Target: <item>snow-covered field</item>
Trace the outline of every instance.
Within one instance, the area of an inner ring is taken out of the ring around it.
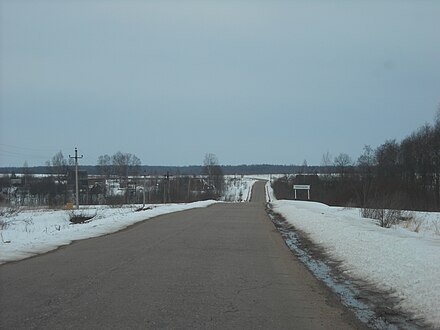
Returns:
[[[73,241],[99,236],[118,231],[135,223],[163,214],[195,208],[206,207],[216,202],[214,201],[203,201],[194,203],[180,204],[170,204],[146,205],[147,210],[136,212],[134,211],[140,207],[135,205],[121,208],[115,208],[104,206],[81,208],[80,213],[88,215],[96,215],[90,222],[79,224],[72,224],[69,219],[72,211],[62,210],[24,210],[14,214],[0,217],[0,232],[1,236],[0,249],[0,264],[10,261],[19,260],[55,249],[60,246],[69,244]]]
[[[412,223],[407,223],[387,229],[379,227],[374,220],[361,218],[359,210],[328,206],[320,203],[299,201],[274,200],[272,194],[272,206],[274,211],[280,214],[297,229],[307,234],[312,241],[324,248],[330,257],[341,262],[341,267],[349,276],[367,281],[388,292],[393,292],[393,296],[399,301],[398,308],[416,318],[421,318],[436,328],[440,328],[440,238],[438,229],[440,225],[440,213],[413,212],[414,219]]]
[[[10,261],[20,260],[38,254],[54,250],[60,246],[69,244],[73,241],[99,236],[118,231],[135,223],[160,215],[194,208],[205,207],[215,203],[215,201],[205,201],[185,204],[168,204],[146,205],[144,211],[135,212],[141,205],[131,205],[123,207],[95,206],[87,206],[81,207],[80,212],[84,215],[95,216],[89,222],[80,224],[72,224],[69,219],[72,211],[62,210],[49,210],[45,209],[35,210],[22,210],[9,214],[6,209],[1,210],[3,214],[0,218],[0,264]],[[248,177],[230,181],[227,187],[227,194],[224,200],[236,202],[241,201],[250,201],[252,187],[256,180]]]

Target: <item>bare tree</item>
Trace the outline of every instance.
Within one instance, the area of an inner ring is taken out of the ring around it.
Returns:
[[[303,174],[307,174],[308,172],[308,164],[306,159],[304,159],[301,169],[301,173]]]
[[[359,176],[359,188],[356,192],[358,199],[358,201],[363,208],[366,205],[371,197],[374,184],[374,169],[376,164],[376,160],[374,152],[370,145],[365,145],[363,154],[358,158],[357,165],[359,166],[357,167]]]
[[[54,155],[51,160],[46,162],[46,164],[51,167],[50,168],[51,173],[55,175],[55,176],[58,181],[62,181],[65,177],[67,170],[67,161],[64,157],[61,151],[60,151]]]
[[[218,166],[218,160],[215,154],[211,153],[206,153],[205,156],[203,164],[204,166],[204,173],[205,171],[206,175],[211,176],[214,170],[214,167]]]
[[[344,177],[347,171],[347,167],[352,165],[352,161],[349,155],[345,153],[340,153],[339,155],[335,157],[334,162],[334,164],[337,169],[337,170],[341,177],[342,178]]]
[[[141,161],[136,155],[132,154],[129,160],[129,168],[130,174],[134,175],[138,175],[140,173]]]
[[[436,110],[434,121],[435,119],[435,124],[436,128],[440,128],[440,103],[437,107],[437,112]]]
[[[215,154],[207,153],[204,159],[203,174],[208,176],[208,183],[213,186],[214,191],[217,196],[223,192],[224,184],[224,177],[223,172],[217,158]]]
[[[391,178],[395,177],[398,173],[396,172],[399,156],[399,144],[394,140],[388,140],[376,149],[375,155],[377,163],[378,175],[381,177]]]
[[[369,176],[371,176],[373,172],[374,167],[376,164],[376,160],[375,156],[374,151],[369,145],[364,145],[364,150],[361,156],[360,155],[357,162],[362,174]]]
[[[321,164],[321,166],[325,169],[323,169],[326,179],[328,179],[332,176],[331,175],[333,164],[332,158],[333,158],[329,151],[328,151],[322,155]]]
[[[129,153],[123,153],[119,151],[112,156],[112,163],[117,173],[121,177],[127,177],[130,175],[134,175],[139,173],[141,162],[139,158],[133,154]]]
[[[332,156],[328,150],[327,152],[322,155],[321,162],[321,166],[323,166],[327,167],[332,166]]]
[[[64,184],[63,195],[64,193],[64,204],[67,200],[67,186],[64,181],[66,180],[66,176],[68,168],[67,165],[67,161],[61,151],[60,151],[54,155],[51,160],[46,162],[50,169],[50,171],[56,179],[55,190],[54,194],[56,198],[60,198],[58,188]]]
[[[128,180],[129,175],[135,175],[139,174],[141,162],[138,157],[130,153],[123,153],[119,151],[112,156],[112,163],[115,170],[118,176],[119,176],[120,184],[125,183],[126,192],[125,197],[127,203],[129,198],[129,178]]]
[[[106,154],[98,157],[98,161],[97,164],[99,169],[99,173],[107,178],[109,178],[111,174],[112,170],[112,162],[111,157],[107,154]]]

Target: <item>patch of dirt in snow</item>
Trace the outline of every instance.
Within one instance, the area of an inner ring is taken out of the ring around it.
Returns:
[[[306,234],[296,229],[279,214],[275,213],[269,206],[267,209],[267,213],[284,240],[289,249],[304,263],[314,276],[326,284],[338,297],[345,306],[354,312],[357,318],[369,327],[376,329],[426,329],[427,327],[422,320],[414,319],[409,315],[404,314],[396,308],[398,301],[393,296],[393,292],[385,292],[378,289],[372,284],[359,279],[355,279],[348,276],[345,270],[340,267],[340,262],[336,260],[332,260],[323,248],[311,241]]]

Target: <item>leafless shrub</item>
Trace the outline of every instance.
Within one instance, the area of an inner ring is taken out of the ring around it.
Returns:
[[[401,209],[401,197],[398,193],[390,196],[382,196],[380,199],[378,198],[368,203],[369,205],[373,205],[373,207],[367,207],[361,208],[360,212],[362,217],[367,218],[378,220],[378,225],[385,228],[389,228],[397,224],[402,220],[411,218],[410,213]]]
[[[413,220],[412,218],[413,226],[413,231],[417,233],[419,232],[422,224],[423,224],[423,220],[422,219],[414,218]]]
[[[398,223],[402,217],[404,211],[400,210],[392,209],[379,209],[361,208],[361,216],[365,218],[369,218],[379,220],[378,225],[385,228],[389,228]]]
[[[31,231],[30,227],[31,229],[33,224],[33,219],[31,218],[29,218],[22,221],[25,223],[25,232],[31,232]]]
[[[0,230],[5,230],[9,225],[9,221],[6,219],[19,213],[20,212],[20,208],[18,207],[6,207],[8,208],[4,208],[0,209],[0,217]]]
[[[433,224],[435,234],[440,236],[440,222],[437,218],[437,221],[435,220],[432,221],[432,226]]]
[[[88,213],[90,212],[82,211],[75,210],[70,212],[70,222],[74,224],[78,224],[87,222],[96,216],[97,213],[92,214]]]
[[[417,217],[411,212],[407,212],[406,216],[402,218],[400,222],[401,226],[409,230],[417,233],[420,231],[421,227],[425,221],[426,220],[422,217],[418,216]]]
[[[7,229],[7,228],[9,224],[9,222],[5,219],[0,219],[0,230],[4,230]]]
[[[9,217],[19,213],[20,212],[20,208],[18,207],[6,207],[8,208],[4,208],[0,209],[0,216],[3,217]]]

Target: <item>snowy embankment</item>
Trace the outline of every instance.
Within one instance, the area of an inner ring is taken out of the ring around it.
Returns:
[[[229,175],[225,176],[226,186],[224,194],[222,200],[229,202],[247,202],[251,200],[252,189],[254,184],[258,179],[247,176],[235,176]]]
[[[274,211],[280,214],[297,229],[305,233],[312,241],[325,249],[330,257],[341,262],[341,267],[350,277],[366,280],[381,289],[392,294],[399,302],[396,307],[416,318],[421,318],[436,328],[440,328],[440,238],[438,231],[440,220],[440,214],[414,213],[423,224],[419,228],[417,233],[399,226],[387,229],[378,226],[374,220],[360,217],[358,210],[335,207],[330,207],[321,203],[298,201],[274,200],[273,195],[271,203]]]
[[[217,202],[215,201],[202,201],[185,204],[169,204],[147,205],[144,211],[134,212],[140,205],[134,205],[116,208],[105,206],[85,206],[80,209],[81,215],[87,215],[94,216],[89,222],[78,224],[71,223],[70,218],[72,211],[62,210],[16,210],[12,213],[5,212],[0,218],[0,264],[11,261],[19,260],[56,249],[60,246],[69,244],[73,241],[104,235],[118,231],[138,222],[164,214],[196,208],[205,207]],[[257,179],[245,177],[229,177],[226,187],[226,192],[224,200],[236,202],[241,201],[245,202],[250,200],[253,185]]]
[[[62,210],[24,210],[14,214],[2,216],[0,220],[0,232],[1,236],[0,247],[0,264],[11,261],[19,260],[55,249],[60,246],[69,244],[73,241],[99,236],[118,231],[138,222],[164,214],[196,208],[206,207],[216,202],[211,200],[184,204],[169,204],[147,205],[145,210],[136,212],[136,206],[120,208],[114,208],[106,206],[87,207],[80,210],[82,214],[95,215],[91,221],[80,224],[71,224],[70,215],[72,211]]]

